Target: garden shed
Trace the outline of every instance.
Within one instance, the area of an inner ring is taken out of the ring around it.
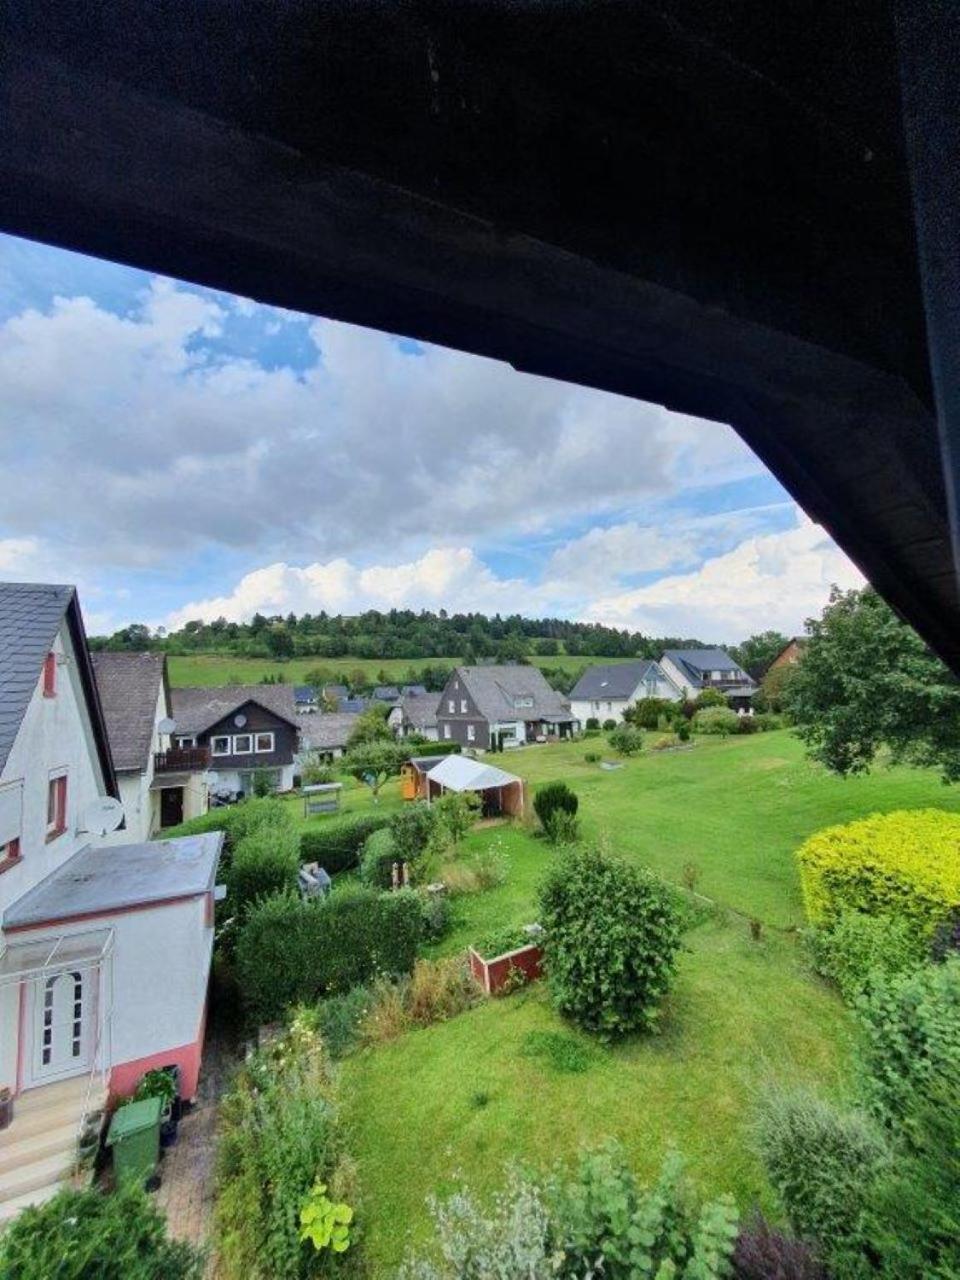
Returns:
[[[476,792],[481,796],[483,817],[501,815],[521,816],[524,808],[524,784],[522,779],[496,767],[461,755],[448,755],[431,768],[426,777],[426,797],[429,801],[447,792]]]

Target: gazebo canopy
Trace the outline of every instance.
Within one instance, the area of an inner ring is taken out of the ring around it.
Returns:
[[[450,755],[445,757],[428,772],[428,779],[454,792],[475,791],[484,791],[523,782],[520,778],[496,767],[481,762],[462,755]]]

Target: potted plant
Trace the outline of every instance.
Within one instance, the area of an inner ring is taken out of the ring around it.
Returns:
[[[133,1096],[134,1102],[155,1097],[161,1100],[161,1117],[160,1138],[161,1146],[168,1147],[175,1143],[180,1116],[179,1083],[179,1069],[174,1066],[150,1070],[142,1077]]]
[[[8,1086],[2,1086],[0,1089],[0,1130],[4,1130],[10,1126],[13,1120],[13,1110],[14,1106],[12,1089]]]

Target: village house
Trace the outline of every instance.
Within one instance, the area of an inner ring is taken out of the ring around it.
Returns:
[[[300,746],[296,762],[300,768],[308,756],[317,756],[326,761],[338,759],[344,754],[350,734],[357,724],[356,716],[348,713],[317,713],[300,727]]]
[[[617,664],[599,664],[588,667],[570,693],[571,712],[583,725],[592,718],[601,722],[611,719],[619,723],[623,720],[624,712],[640,700],[654,698],[675,701],[682,699],[683,693],[680,687],[666,675],[660,664],[651,659]]]
[[[808,641],[806,636],[792,637],[772,661],[767,669],[767,672],[784,667],[791,667],[797,664],[803,656]]]
[[[456,741],[466,749],[512,748],[528,742],[571,736],[580,726],[567,701],[548,684],[538,667],[518,665],[460,666],[453,670],[440,696],[437,715],[438,734],[441,741]]]
[[[209,764],[209,751],[196,748],[184,750],[171,746],[171,702],[165,654],[145,652],[118,652],[100,651],[91,656],[124,811],[124,827],[114,838],[148,840],[161,829],[173,826],[207,811],[205,772]]]
[[[213,942],[213,905],[222,834],[218,832],[171,841],[108,843],[124,816],[104,715],[75,590],[67,585],[0,584],[0,931],[0,1085],[13,1095],[12,1122],[0,1132],[0,1223],[55,1192],[74,1167],[78,1134],[100,1116],[110,1097],[129,1095],[147,1069],[170,1065],[179,1068],[181,1097],[195,1096],[204,1035],[207,989]]]
[[[398,737],[403,738],[416,735],[431,741],[437,741],[439,735],[437,719],[439,700],[439,694],[429,693],[421,686],[414,686],[419,692],[408,692],[404,691],[398,704],[391,709],[388,718],[388,723]]]
[[[208,786],[214,794],[248,795],[253,793],[255,775],[265,776],[274,791],[292,790],[301,728],[305,722],[298,718],[292,687],[284,684],[263,684],[203,688],[187,687],[172,689],[173,744],[180,749],[204,748],[210,752]]]
[[[705,690],[712,689],[722,693],[734,709],[742,713],[752,713],[751,701],[760,687],[724,650],[714,649],[666,650],[661,657],[660,665],[667,677],[683,690],[685,696],[692,699]]]
[[[298,685],[293,687],[293,692],[295,707],[298,714],[309,714],[318,711],[319,699],[317,691],[312,685]]]

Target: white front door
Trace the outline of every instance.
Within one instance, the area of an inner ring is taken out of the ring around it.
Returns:
[[[33,1029],[32,1084],[39,1084],[87,1072],[92,1065],[95,1039],[98,970],[68,969],[37,980],[33,984]]]

